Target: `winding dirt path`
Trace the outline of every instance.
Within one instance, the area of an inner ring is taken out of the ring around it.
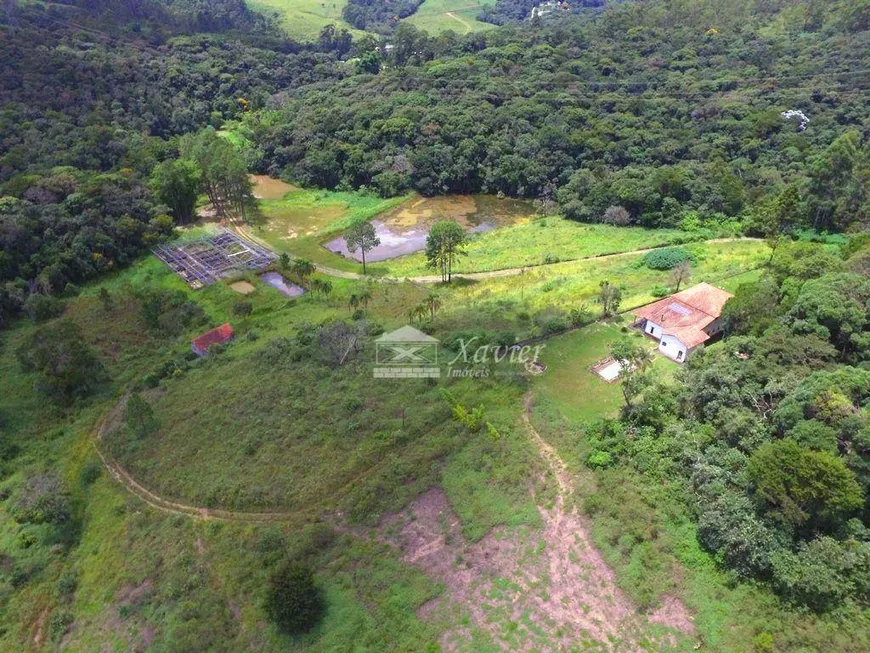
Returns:
[[[467,32],[473,31],[472,26],[466,21],[452,12],[446,12],[447,16],[461,23],[465,28]]]
[[[303,515],[307,510],[293,513],[271,512],[255,512],[233,511],[209,508],[176,502],[159,495],[140,484],[135,478],[108,453],[103,451],[100,445],[107,426],[113,418],[117,418],[126,404],[126,395],[101,421],[96,431],[93,444],[95,450],[112,478],[128,492],[156,510],[169,514],[182,515],[201,520],[217,520],[252,523],[270,523],[278,521],[287,521]]]

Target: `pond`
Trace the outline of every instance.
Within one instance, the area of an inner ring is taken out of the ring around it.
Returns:
[[[303,288],[286,280],[283,276],[275,272],[266,272],[259,276],[266,283],[276,289],[282,294],[287,297],[298,297],[305,293]]]
[[[413,198],[371,222],[381,243],[366,254],[366,260],[372,262],[384,261],[424,250],[431,225],[440,220],[455,220],[471,234],[484,233],[514,222],[518,219],[535,213],[531,203],[518,200],[500,199],[490,196],[470,196],[455,195],[433,198]],[[362,258],[361,251],[349,253],[344,237],[338,237],[324,244],[327,250],[360,262]]]

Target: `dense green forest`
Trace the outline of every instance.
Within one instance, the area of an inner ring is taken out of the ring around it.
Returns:
[[[146,247],[171,231],[170,202],[150,180],[159,163],[177,158],[180,144],[174,137],[221,124],[267,102],[273,92],[339,75],[332,43],[303,46],[284,40],[240,1],[209,5],[208,20],[197,18],[203,11],[203,3],[78,3],[69,7],[22,6],[6,18],[0,68],[0,224],[0,283],[0,315],[15,315],[31,291],[59,293],[101,272],[126,265]],[[238,30],[237,36],[183,33],[208,26],[219,31]],[[172,214],[179,224],[190,216]]]
[[[673,226],[698,220],[719,223],[744,220],[756,204],[796,184],[801,204],[793,219],[800,227],[827,230],[858,228],[867,223],[866,66],[867,36],[851,4],[818,16],[817,24],[799,11],[814,9],[808,4],[769,17],[785,24],[780,32],[766,29],[755,14],[749,19],[741,2],[715,22],[701,3],[676,17],[676,6],[646,3],[617,6],[592,23],[561,21],[539,30],[515,27],[466,38],[430,37],[404,25],[394,33],[386,71],[376,76],[358,75],[280,95],[265,113],[250,116],[246,123],[256,144],[259,168],[307,184],[331,188],[369,187],[389,196],[412,188],[422,193],[485,192],[540,199],[558,205],[569,218],[598,221],[610,205],[627,208],[631,222],[651,226]],[[799,110],[810,122],[791,114]]]

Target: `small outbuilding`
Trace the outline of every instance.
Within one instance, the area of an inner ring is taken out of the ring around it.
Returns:
[[[636,325],[644,334],[659,341],[659,351],[673,360],[682,363],[698,346],[721,334],[722,328],[720,317],[725,303],[733,296],[729,293],[706,283],[701,283],[634,311],[637,320]]]
[[[233,329],[230,324],[224,324],[194,339],[192,345],[192,350],[199,356],[203,356],[207,355],[210,348],[215,345],[224,344],[232,340],[234,334]]]

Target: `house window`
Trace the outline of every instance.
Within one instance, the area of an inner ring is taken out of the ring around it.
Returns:
[[[661,344],[661,347],[665,347],[667,346],[667,342],[663,340],[660,344]]]
[[[681,349],[678,353],[677,358],[678,361],[683,359],[684,352]]]

